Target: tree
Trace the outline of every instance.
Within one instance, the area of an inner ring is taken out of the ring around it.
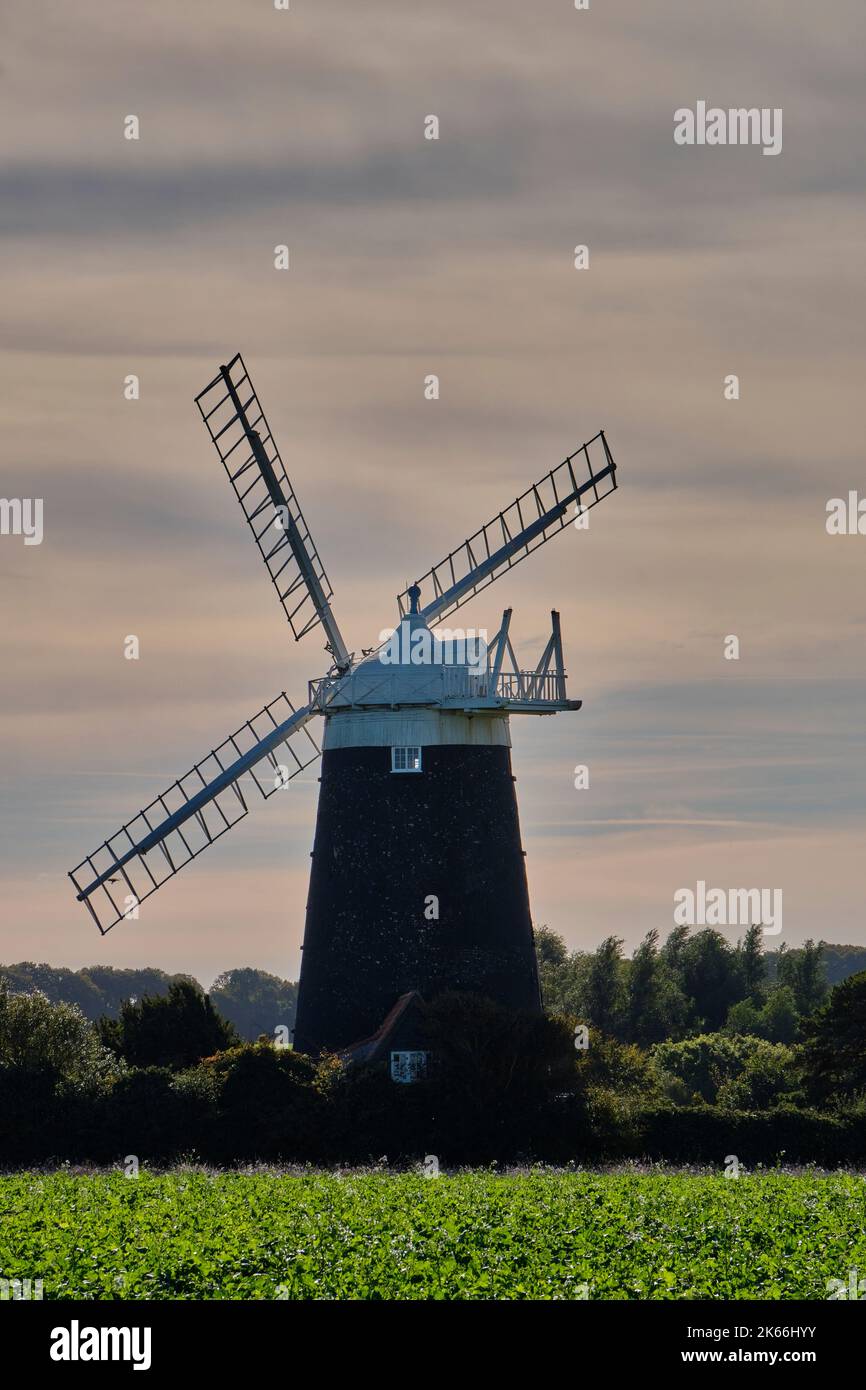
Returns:
[[[171,974],[154,967],[132,968],[119,968],[101,965],[95,965],[83,969],[77,973],[98,991],[99,1006],[94,1013],[85,1010],[94,1020],[104,1015],[118,1017],[122,1007],[127,1000],[167,994],[172,984],[186,982],[198,989],[199,985],[193,976],[182,974]]]
[[[210,990],[210,998],[223,1017],[233,1024],[242,1038],[252,1042],[265,1034],[273,1042],[276,1027],[285,1027],[290,1035],[296,1021],[297,985],[267,972],[250,968],[240,968],[225,972],[217,977]]]
[[[683,991],[694,1000],[694,1006],[704,1032],[713,1032],[721,1028],[726,1019],[730,1006],[744,996],[744,986],[737,953],[728,944],[720,932],[706,927],[683,944],[679,965]]]
[[[734,1003],[729,1009],[723,1032],[729,1035],[740,1035],[763,1036],[762,1027],[762,1011],[750,997]]]
[[[118,1019],[102,1018],[97,1025],[101,1040],[118,1056],[134,1067],[164,1067],[179,1069],[193,1064],[202,1058],[236,1045],[240,1040],[234,1027],[217,1012],[208,996],[188,981],[172,984],[166,996],[146,996],[138,1002],[125,1001]]]
[[[590,957],[584,952],[569,953],[563,938],[543,925],[534,929],[534,938],[539,970],[539,978],[545,1011],[551,1015],[578,1015],[585,1012],[585,981]]]
[[[309,1058],[288,1048],[277,1048],[268,1043],[246,1043],[208,1059],[186,1077],[203,1075],[212,1079],[216,1086],[218,1140],[226,1162],[241,1153],[260,1158],[293,1158],[306,1152],[314,1139],[321,1098],[314,1087],[316,1066]]]
[[[654,928],[645,937],[634,953],[628,973],[627,996],[627,1032],[630,1040],[640,1043],[659,1041],[665,1035],[655,1036],[657,1021],[656,1003],[658,974],[658,962],[657,949],[659,934]]]
[[[777,986],[771,990],[763,1006],[759,1008],[752,998],[741,999],[730,1007],[723,1032],[730,1035],[750,1035],[775,1043],[791,1043],[796,1039],[799,1025],[799,1016],[796,1010],[791,990],[786,986]]]
[[[662,961],[667,970],[676,975],[680,973],[682,969],[684,953],[689,940],[691,928],[687,925],[678,925],[671,930],[666,940],[661,952]]]
[[[779,986],[771,991],[761,1012],[761,1035],[769,1041],[777,1043],[791,1043],[796,1039],[799,1027],[799,1019],[792,992],[787,986]]]
[[[80,1149],[76,1147],[92,1135],[100,1101],[123,1070],[122,1064],[100,1042],[91,1024],[76,1006],[51,1002],[43,993],[15,994],[0,980],[0,1165],[15,1166]]]
[[[578,1087],[585,1092],[605,1090],[613,1092],[619,1098],[634,1092],[639,1094],[644,1104],[656,1086],[656,1076],[648,1053],[633,1043],[627,1043],[596,1033],[590,1039],[589,1048],[577,1052],[576,1066]]]
[[[25,962],[2,967],[2,974],[13,992],[31,994],[37,992],[53,1003],[64,1003],[77,1006],[87,1018],[94,1019],[99,1016],[101,999],[98,989],[78,972],[63,968],[52,967],[46,963]]]
[[[822,943],[824,971],[829,986],[840,982],[852,974],[859,973],[866,969],[866,947]]]
[[[546,966],[557,967],[563,966],[568,961],[568,952],[564,939],[545,925],[541,925],[533,928],[534,941],[537,960],[540,969]]]
[[[585,1006],[589,1021],[605,1035],[618,1036],[622,1024],[625,1001],[622,966],[622,939],[611,936],[604,940],[590,959],[586,983]]]
[[[821,1103],[837,1096],[849,1098],[866,1090],[866,971],[848,978],[834,988],[826,1004],[811,1017],[802,1021],[801,1028],[805,1041],[802,1055],[802,1069],[807,1095]]]
[[[822,1005],[826,998],[828,990],[823,961],[824,942],[816,943],[810,938],[800,948],[779,954],[778,971],[780,983],[788,986],[792,992],[796,1008],[800,1015],[809,1015]]]
[[[749,927],[744,938],[737,944],[737,952],[743,984],[748,999],[760,1006],[765,994],[765,984],[767,969],[763,946],[763,929],[761,925],[754,925]]]

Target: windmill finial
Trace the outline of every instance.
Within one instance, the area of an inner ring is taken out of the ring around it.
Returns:
[[[421,590],[419,585],[415,584],[408,589],[408,595],[410,602],[410,614],[417,614],[419,610],[418,606]]]

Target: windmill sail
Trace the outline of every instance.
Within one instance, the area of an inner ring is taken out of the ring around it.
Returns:
[[[283,692],[133,818],[70,873],[79,900],[85,903],[103,935],[120,920],[134,916],[140,903],[247,814],[248,779],[264,799],[271,796],[319,756],[319,749],[306,726],[316,712],[309,707],[296,711]]]
[[[320,623],[324,628],[330,649],[339,667],[349,664],[349,656],[330,606],[331,587],[241,355],[237,354],[196,397],[196,402],[267,567],[296,640]]]
[[[558,465],[417,581],[421,591],[419,609],[428,623],[448,615],[571,523],[576,518],[576,504],[585,511],[616,489],[616,469],[603,430]],[[410,610],[410,588],[397,596],[401,617]]]

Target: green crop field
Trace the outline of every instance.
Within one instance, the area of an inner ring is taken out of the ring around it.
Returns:
[[[866,1274],[866,1186],[861,1176],[771,1173],[730,1178],[672,1173],[533,1173],[504,1176],[479,1171],[429,1178],[419,1174],[213,1173],[190,1169],[155,1176],[27,1174],[0,1177],[0,1279],[42,1279],[44,1299],[608,1299],[824,1299],[829,1279],[848,1281],[854,1268]]]

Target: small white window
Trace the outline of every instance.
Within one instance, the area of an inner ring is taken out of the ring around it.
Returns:
[[[391,1051],[391,1077],[393,1081],[401,1083],[411,1083],[422,1079],[426,1076],[427,1070],[428,1053],[424,1051]]]
[[[422,771],[421,760],[421,748],[416,746],[392,747],[392,772],[418,772]]]

